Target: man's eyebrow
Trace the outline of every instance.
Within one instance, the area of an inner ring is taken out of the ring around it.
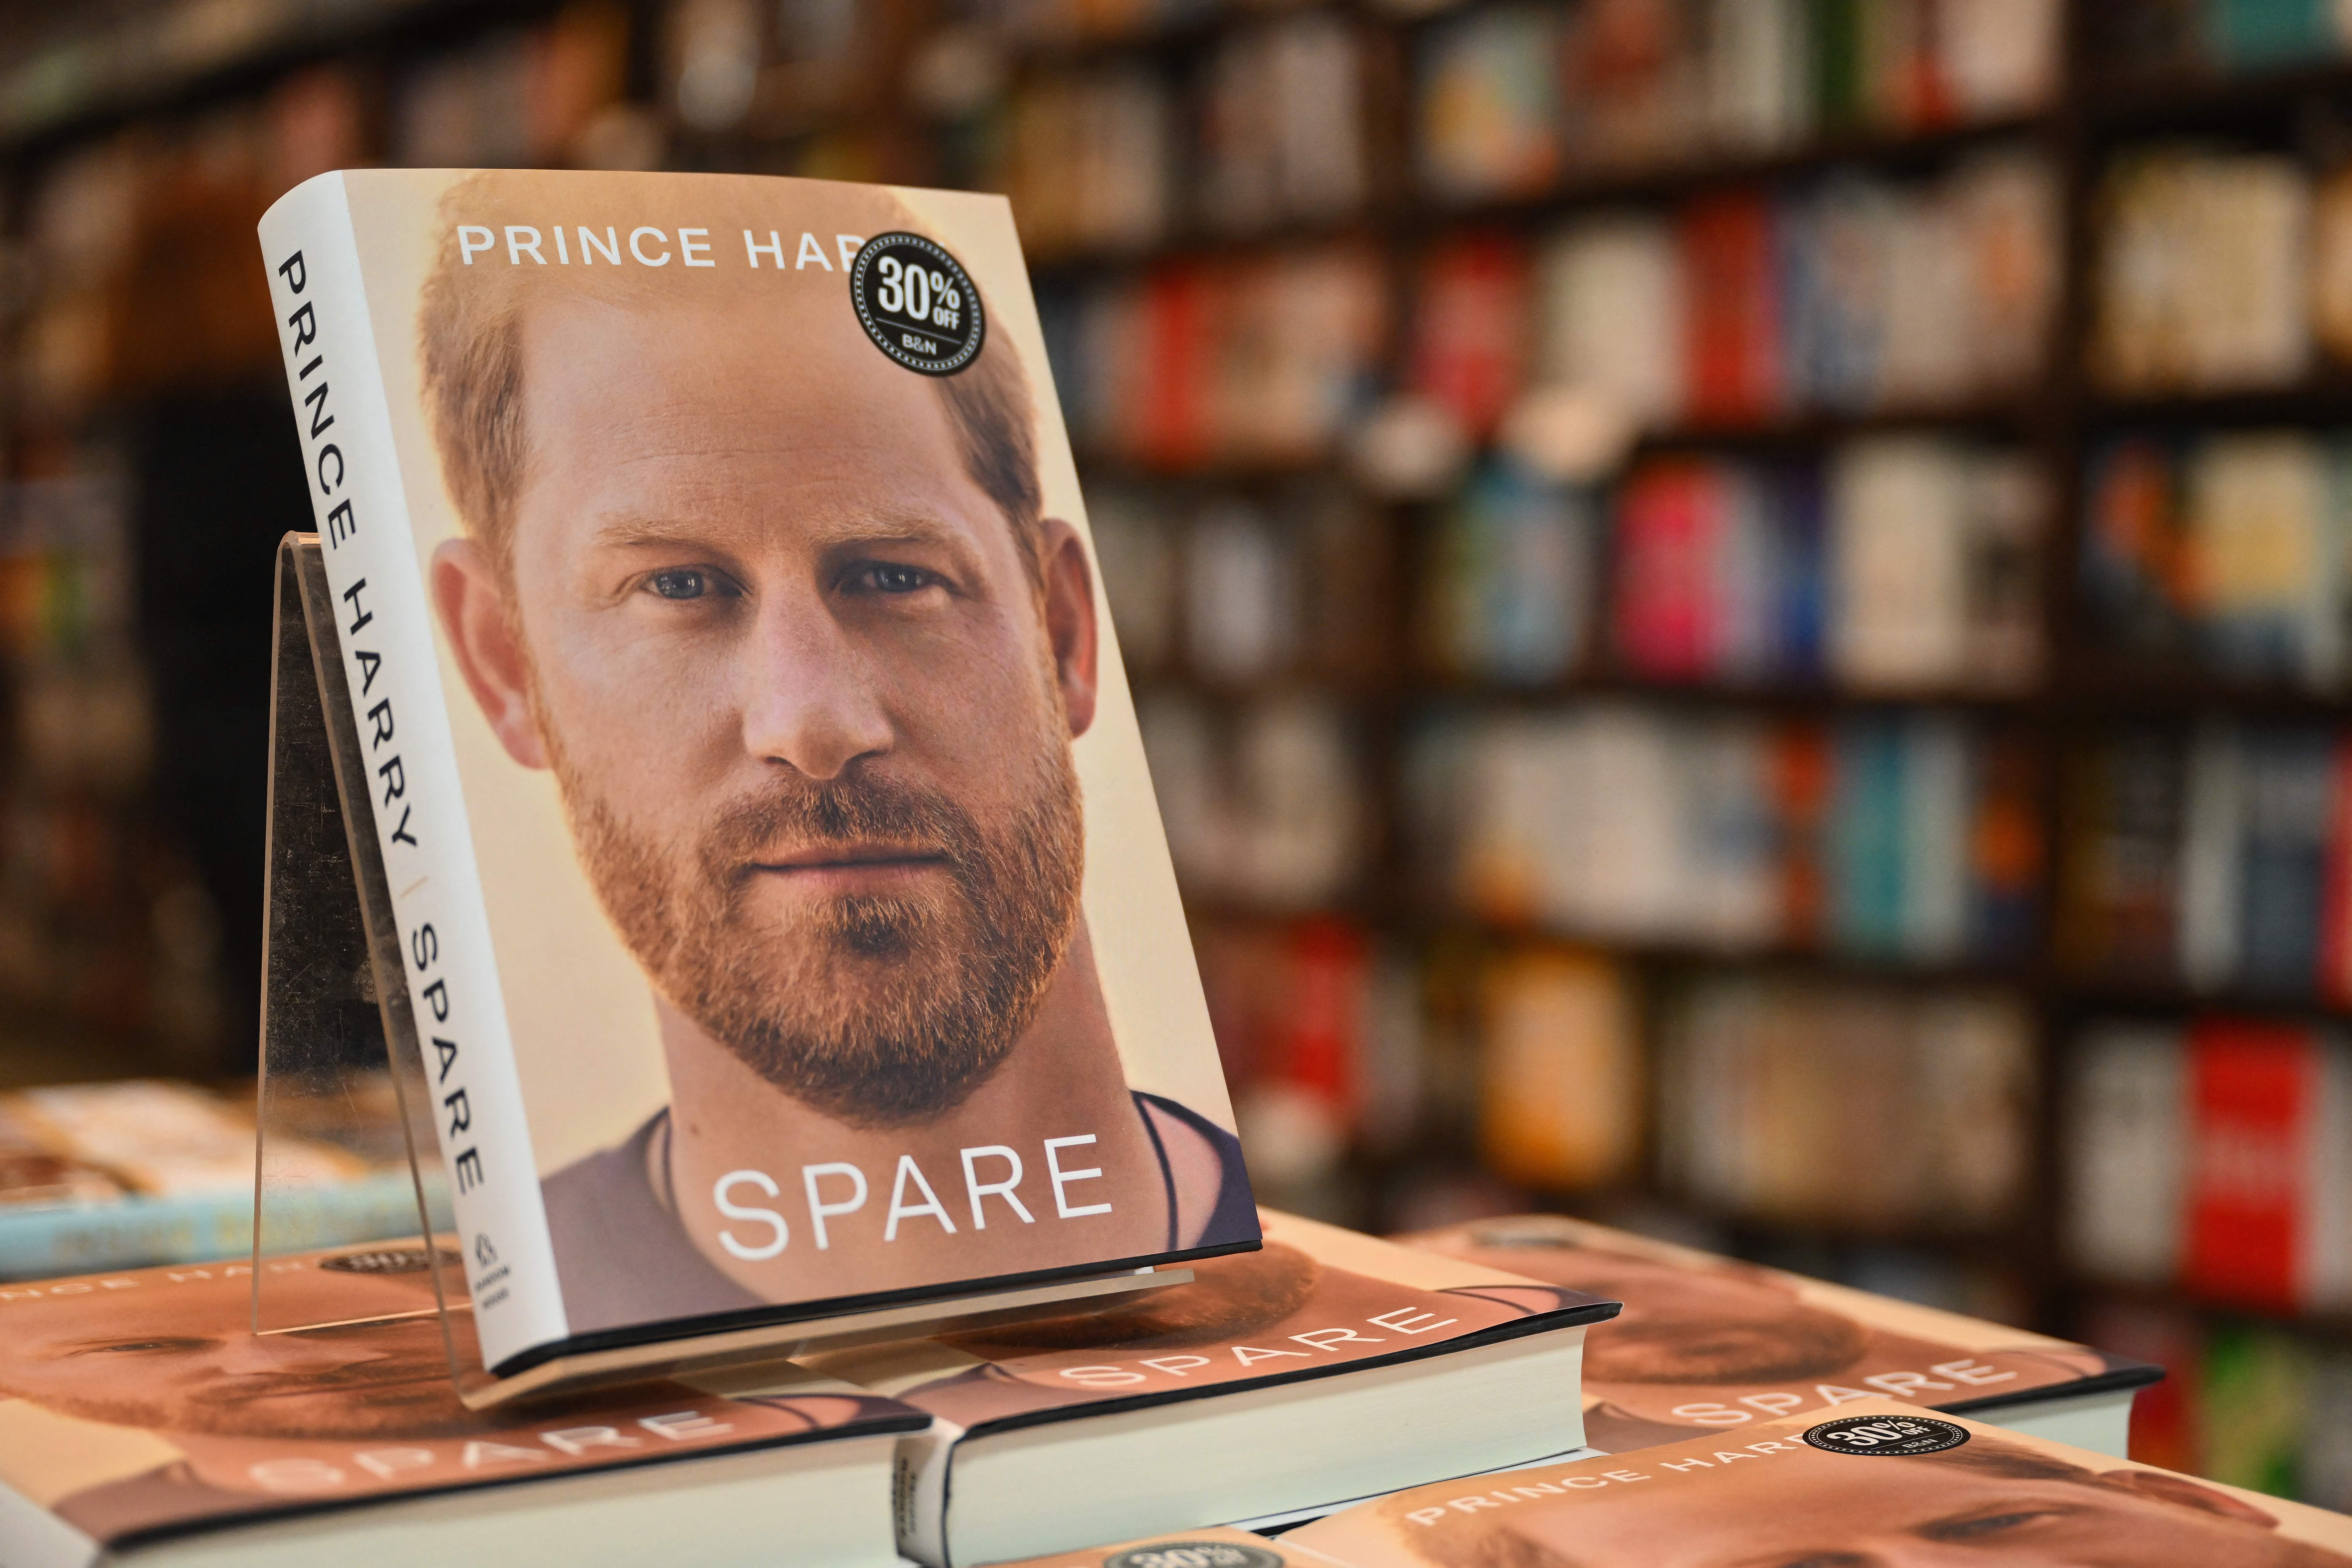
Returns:
[[[692,549],[728,549],[756,542],[763,531],[757,522],[719,522],[684,518],[621,514],[599,520],[590,533],[590,546],[606,548],[668,547]],[[954,523],[929,512],[886,510],[813,523],[808,531],[821,549],[836,550],[845,547],[930,544],[963,547],[966,542]]]
[[[593,547],[672,546],[703,548],[709,531],[703,527],[679,520],[623,514],[604,519],[592,531],[588,543]]]

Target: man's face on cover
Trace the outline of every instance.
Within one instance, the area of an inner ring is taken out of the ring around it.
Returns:
[[[878,353],[830,289],[794,306],[740,298],[722,310],[546,297],[527,308],[522,339],[525,463],[499,596],[454,597],[446,556],[436,580],[445,619],[476,628],[462,641],[495,651],[501,628],[520,635],[505,664],[467,671],[512,754],[555,770],[583,862],[609,914],[662,994],[779,1088],[856,1126],[916,1122],[960,1103],[1009,1053],[1068,948],[1078,912],[1083,830],[1068,742],[1091,715],[1093,612],[1082,552],[1065,524],[1047,521],[1041,574],[1001,508],[972,479],[934,384]]]
[[[0,1304],[0,1390],[67,1415],[154,1430],[237,1436],[346,1438],[435,1436],[476,1426],[457,1400],[437,1316],[260,1336],[250,1333],[250,1279],[239,1275]],[[264,1286],[288,1321],[336,1321],[432,1309],[430,1278],[424,1273],[376,1276],[307,1268],[273,1275]],[[471,1330],[459,1313],[459,1332]]]
[[[2114,1565],[2126,1568],[2347,1568],[2352,1558],[2278,1537],[2267,1518],[2223,1493],[2176,1478],[2126,1471],[2104,1478],[2018,1479],[1948,1462],[1832,1455],[1811,1451],[1769,1456],[1664,1479],[1619,1486],[1580,1495],[1576,1504],[1516,1517],[1474,1514],[1451,1529],[1467,1531],[1470,1519],[1489,1520],[1538,1549],[1536,1553],[1445,1551],[1444,1560],[1543,1563],[1553,1568],[1974,1568],[1978,1565]]]
[[[1620,1318],[1595,1327],[1587,1339],[1585,1375],[1594,1383],[1680,1384],[1759,1383],[1822,1376],[1853,1363],[1864,1351],[1864,1332],[1853,1320],[1802,1302],[1790,1288],[1766,1276],[1740,1271],[1673,1268],[1622,1254],[1576,1247],[1515,1247],[1486,1252],[1497,1265],[1625,1304]]]

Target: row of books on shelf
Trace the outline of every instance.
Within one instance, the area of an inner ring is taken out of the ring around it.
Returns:
[[[1384,272],[1370,248],[1328,245],[1240,259],[1165,264],[1141,275],[1042,294],[1039,302],[1055,380],[1076,443],[1091,455],[1169,468],[1230,464],[1295,463],[1320,457],[1350,426],[1370,397],[1385,325]]]
[[[1651,1009],[1622,966],[1592,954],[1538,945],[1431,957],[1422,973],[1342,923],[1313,921],[1286,929],[1210,924],[1200,934],[1202,972],[1255,1163],[1272,1187],[1307,1194],[1346,1146],[1398,1147],[1430,1131],[1414,1122],[1459,1100],[1490,1173],[1534,1191],[1601,1190],[1632,1178],[1652,1151],[1664,1184],[1712,1213],[1781,1226],[1874,1236],[1927,1230],[1990,1234],[2013,1217],[2033,1178],[2032,1130],[2040,1100],[2033,1017],[2013,995],[1975,986],[1921,990],[1821,978],[1721,973],[1671,984]],[[2063,1258],[2081,1277],[2179,1289],[2202,1300],[2282,1313],[2342,1314],[2352,1302],[2352,1047],[2331,1030],[2240,1018],[2203,1016],[2187,1025],[2098,1023],[2075,1038],[2065,1056]],[[1448,1059],[1451,1033],[1469,1047],[1469,1070]],[[1654,1018],[1655,1056],[1644,1046],[1645,1016]]]
[[[1429,30],[1419,51],[1413,137],[1418,176],[1430,195],[1453,201],[1538,195],[1578,174],[1654,166],[1708,154],[1765,153],[1837,132],[1903,133],[2018,113],[2047,97],[2057,8],[2042,0],[1965,0],[1939,7],[1938,26],[1919,26],[1895,0],[1822,5],[1811,0],[1717,0],[1701,6],[1671,0],[1649,5],[1480,6]],[[1139,57],[1028,77],[1003,105],[1003,157],[986,183],[1012,194],[1038,252],[1146,247],[1190,229],[1242,234],[1286,221],[1326,222],[1359,211],[1368,195],[1367,34],[1346,18],[1321,13],[1234,28],[1179,73]]]
[[[1967,405],[2022,392],[2043,363],[2060,268],[2056,190],[2046,165],[2026,154],[1980,156],[1924,184],[1850,173],[1783,195],[1738,190],[1696,198],[1668,214],[1622,212],[1575,220],[1534,245],[1516,234],[1472,229],[1433,244],[1414,279],[1405,379],[1472,439],[1493,436],[1532,387],[1591,398],[1627,426],[1756,426],[1812,412]],[[1329,447],[1362,416],[1378,378],[1386,313],[1386,277],[1367,251],[1327,245],[1244,258],[1182,259],[1047,291],[1041,304],[1074,438],[1091,454],[1161,468],[1297,459]]]
[[[1319,918],[1289,924],[1203,920],[1195,931],[1202,971],[1253,1171],[1267,1188],[1298,1203],[1321,1201],[1349,1149],[1381,1153],[1458,1140],[1475,1147],[1483,1170],[1523,1193],[1605,1192],[1658,1170],[1670,1191],[1720,1216],[1851,1234],[1989,1233],[2013,1218],[2032,1176],[2032,1122],[2038,1102],[2032,1016],[2013,996],[1985,987],[1913,989],[1852,981],[1727,972],[1684,976],[1652,994],[1626,965],[1593,952],[1540,942],[1436,947],[1417,952],[1377,941],[1349,923]]]
[[[2117,659],[2155,660],[2222,679],[2336,691],[2352,677],[2352,452],[2337,432],[2263,431],[2121,438],[2095,457],[2088,478],[2082,562],[2084,596]]]
[[[1865,437],[1807,461],[1666,456],[1640,459],[1610,491],[1548,482],[1508,458],[1485,462],[1441,513],[1402,609],[1420,647],[1397,647],[1396,542],[1379,511],[1331,488],[1303,485],[1265,496],[1184,497],[1147,487],[1104,487],[1095,510],[1098,555],[1131,669],[1148,675],[1175,667],[1214,684],[1302,675],[1346,681],[1393,669],[1402,654],[1437,676],[1526,687],[1599,670],[1661,682],[1895,691],[2015,693],[2031,688],[2042,668],[2039,543],[2047,514],[2046,489],[2031,461],[2012,451],[1936,437]]]
[[[2352,181],[2340,173],[2322,176],[2286,154],[2222,151],[2203,145],[2155,144],[2122,155],[2110,166],[2100,190],[2090,363],[2098,382],[2112,393],[2133,395],[2226,391],[2294,384],[2321,366],[2352,360]]]
[[[2060,870],[2058,942],[2062,959],[2072,972],[2101,980],[2338,1003],[2352,994],[2352,939],[2347,857],[2352,854],[2352,773],[2340,734],[2318,725],[2210,721],[2191,729],[2147,727],[2111,732],[2082,749],[2070,763],[2068,849]]]
[[[2352,1047],[2329,1028],[2206,1016],[2183,1024],[2109,1024],[2088,1033],[2076,1054],[2071,1094],[2069,1250],[2078,1267],[2095,1277],[2181,1288],[2200,1299],[2276,1312],[2340,1313],[2352,1308]]]
[[[1260,493],[1224,490],[1196,497],[1157,486],[1110,483],[1089,487],[1090,523],[1104,584],[1118,626],[1121,656],[1130,671],[1150,675],[1178,668],[1211,683],[1241,683],[1268,678],[1309,674],[1344,680],[1381,673],[1394,659],[1395,546],[1388,520],[1362,498],[1334,483],[1304,481]]]
[[[168,384],[217,385],[270,363],[268,306],[244,247],[258,212],[278,193],[322,170],[382,162],[393,165],[650,166],[661,153],[646,115],[621,103],[629,37],[622,8],[596,0],[578,0],[529,26],[489,28],[448,48],[413,56],[373,55],[290,69],[247,97],[206,110],[201,127],[155,133],[142,123],[79,142],[27,174],[18,225],[0,244],[25,287],[23,329],[14,332],[6,353],[36,429]],[[110,55],[150,28],[142,17],[86,45],[41,83],[72,89],[76,76],[106,73]],[[355,4],[323,6],[278,1],[206,12],[234,20],[252,14],[335,11],[317,19],[326,34],[360,22]],[[0,90],[0,125],[13,117]]]
[[[2035,808],[2036,762],[2014,736],[1944,711],[1857,715],[1828,722],[1673,709],[1598,699],[1544,711],[1499,711],[1431,719],[1411,742],[1409,824],[1422,877],[1444,902],[1489,921],[1601,939],[1687,944],[1732,950],[1818,948],[1859,958],[1927,963],[2012,960],[2032,950],[2043,847]]]
[[[1946,0],[1930,7],[1901,0],[1642,0],[1589,4],[1480,6],[1431,28],[1420,47],[1414,132],[1419,174],[1433,194],[1459,201],[1540,195],[1581,174],[1653,168],[1710,155],[1755,154],[1843,133],[1908,134],[2033,110],[2047,102],[2058,78],[2060,7],[2047,0]]]
[[[1003,105],[1003,160],[981,182],[1008,194],[1021,216],[1024,241],[1034,255],[1143,248],[1195,227],[1211,234],[1244,234],[1286,222],[1327,222],[1359,211],[1370,189],[1365,104],[1366,41],[1358,25],[1342,16],[1327,11],[1277,19],[1223,37],[1183,80],[1139,58],[1030,79]]]
[[[2044,764],[2018,733],[1949,711],[1860,712],[1830,721],[1589,698],[1543,710],[1431,710],[1407,734],[1402,848],[1415,882],[1443,905],[1491,923],[1589,938],[1743,952],[1808,951],[1894,963],[2018,963],[2033,952],[2050,853],[2037,807]],[[2060,969],[2084,984],[2151,985],[2343,1005],[2352,991],[2347,770],[2341,738],[2312,725],[2210,723],[2094,735],[2064,757],[2065,833],[2057,854],[2054,906]],[[1367,744],[1341,705],[1299,694],[1227,704],[1166,691],[1143,703],[1143,732],[1179,872],[1195,895],[1282,909],[1340,902],[1360,892],[1379,824],[1364,786]]]
[[[2037,1097],[2032,1016],[2014,997],[1994,991],[1901,992],[1862,984],[1710,976],[1671,1002],[1661,1034],[1659,1163],[1668,1185],[1720,1210],[1782,1223],[1874,1232],[1909,1229],[1987,1230],[2013,1218],[2032,1178],[2032,1111]]]
[[[2049,165],[2031,153],[2002,151],[1976,155],[1926,181],[1847,170],[1785,189],[1738,188],[1696,196],[1665,212],[1627,210],[1573,219],[1531,247],[1515,236],[1473,230],[1441,242],[1425,259],[1416,295],[1412,356],[1415,383],[1451,406],[1475,433],[1491,431],[1523,383],[1591,389],[1643,424],[1753,425],[1817,410],[1844,413],[1970,403],[2021,391],[2042,366],[2061,267],[2058,192]]]
[[[2031,688],[2042,670],[2040,545],[2050,501],[2038,468],[2020,452],[1939,437],[1898,435],[1850,441],[1816,458],[1776,461],[1696,456],[1644,458],[1628,470],[1612,495],[1605,637],[1609,667],[1647,679],[1747,685],[1835,685],[1848,689],[2015,692]],[[1457,510],[1465,564],[1486,569],[1470,579],[1490,602],[1524,575],[1480,538],[1528,516],[1521,508],[1484,516],[1486,497],[1474,488]],[[1464,672],[1509,678],[1521,661],[1487,658],[1463,661]],[[1470,615],[1456,613],[1457,643],[1476,639]]]
[[[1662,682],[2009,694],[2032,689],[2042,669],[2040,553],[2051,501],[2039,467],[2017,450],[1948,437],[1860,437],[1809,459],[1664,454],[1639,458],[1606,490],[1551,482],[1505,456],[1484,461],[1443,511],[1407,610],[1432,672],[1508,684],[1539,684],[1597,669]],[[2352,459],[2335,433],[2257,431],[2117,439],[2090,460],[2079,588],[2118,675],[2156,666],[2227,682],[2338,691],[2352,675]],[[1131,668],[1144,673],[1177,666],[1215,683],[1292,675],[1354,678],[1388,668],[1399,653],[1387,625],[1396,548],[1377,511],[1334,486],[1302,484],[1267,495],[1193,498],[1132,483],[1098,491],[1095,533]]]

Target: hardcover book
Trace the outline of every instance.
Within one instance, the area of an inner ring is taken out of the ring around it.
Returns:
[[[935,1568],[1041,1554],[1151,1530],[1179,1530],[1205,1521],[1276,1525],[1422,1480],[1521,1464],[1581,1448],[1578,1372],[1587,1328],[1615,1314],[1615,1303],[1474,1262],[1433,1256],[1296,1216],[1262,1209],[1263,1249],[1195,1265],[1196,1280],[1106,1311],[815,1354],[807,1365],[926,1411],[936,1422],[902,1443],[898,1521],[901,1552]]]
[[[1257,1225],[1009,208],[993,196],[731,175],[373,170],[319,176],[281,198],[260,226],[383,865],[487,1365],[502,1377],[559,1356],[1139,1268],[1255,1247]]]
[[[709,1386],[641,1384],[623,1395],[540,1405],[526,1414],[474,1415],[458,1402],[424,1246],[408,1244],[282,1257],[265,1261],[270,1290],[328,1327],[270,1335],[251,1332],[253,1268],[243,1264],[171,1267],[0,1287],[0,1560],[16,1568],[79,1568],[97,1563],[309,1565],[357,1542],[369,1565],[446,1563],[454,1530],[483,1561],[772,1563],[777,1540],[792,1540],[793,1562],[859,1566],[890,1561],[888,1492],[895,1440],[927,1418],[895,1402],[793,1368],[730,1398]],[[461,1311],[447,1321],[462,1337],[470,1320]]]
[[[1878,1398],[1837,1412],[1800,1415],[1622,1457],[1604,1457],[1401,1492],[1318,1521],[1284,1538],[1285,1548],[1311,1550],[1358,1568],[1696,1568],[1701,1565],[1869,1565],[1918,1563],[2131,1563],[2142,1568],[2352,1568],[2352,1518]]]
[[[2043,1336],[1559,1216],[1528,1215],[1477,1222],[1401,1238],[1405,1243],[1622,1302],[1622,1314],[1590,1337],[1582,1378],[1586,1441],[1606,1453],[1622,1453],[1704,1433],[1732,1434],[1805,1413],[1838,1414],[1846,1405],[1889,1395],[1937,1410],[1971,1412],[1987,1421],[2122,1457],[2135,1392],[2164,1376],[2161,1368]]]

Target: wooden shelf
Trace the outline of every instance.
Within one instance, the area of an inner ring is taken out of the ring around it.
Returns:
[[[2216,1300],[2175,1285],[2157,1285],[2105,1279],[2091,1275],[2070,1273],[2063,1280],[2067,1291],[2081,1306],[2105,1300],[2188,1313],[2208,1320],[2253,1323],[2337,1340],[2352,1340],[2352,1310],[2305,1312]]]
[[[158,73],[152,79],[90,90],[80,102],[0,136],[0,163],[40,157],[52,149],[91,139],[133,121],[175,118],[220,103],[257,97],[280,79],[299,68],[328,59],[431,52],[460,44],[504,26],[534,21],[555,14],[562,0],[387,0],[373,5],[304,7],[324,17],[289,24],[265,37],[249,51],[193,68]],[[12,70],[6,85],[14,87],[19,77]]]
[[[2314,61],[2234,73],[2202,69],[2184,69],[2123,78],[2094,76],[2079,101],[2082,119],[2093,132],[2110,138],[2227,130],[2239,127],[2273,125],[2294,117],[2310,99],[2352,94],[2352,58]]]
[[[2105,393],[2086,395],[2083,406],[2086,423],[2098,427],[2137,427],[2158,431],[2220,426],[2232,428],[2271,425],[2305,426],[2330,423],[2352,424],[2352,373],[2327,370],[2294,385],[2240,390],[2133,395]]]
[[[1674,707],[1758,710],[1802,716],[1938,709],[1998,717],[2017,712],[2037,700],[2037,694],[1927,689],[1844,689],[1822,684],[1737,684],[1593,673],[1522,683],[1472,677],[1401,676],[1295,669],[1238,679],[1202,677],[1177,666],[1130,666],[1129,677],[1139,698],[1149,691],[1180,693],[1212,701],[1256,701],[1276,697],[1310,696],[1360,707],[1432,709],[1454,707],[1543,708],[1622,698]]]
[[[1170,261],[1205,260],[1348,241],[1409,244],[1455,228],[1534,226],[1594,206],[1668,204],[1714,191],[1787,183],[1835,169],[1864,167],[1916,174],[1986,146],[2041,137],[2055,123],[2051,115],[2035,112],[1909,134],[1852,134],[1812,141],[1794,148],[1711,155],[1702,150],[1649,165],[1581,169],[1540,192],[1451,200],[1406,186],[1390,190],[1358,210],[1320,219],[1286,221],[1250,230],[1222,231],[1181,225],[1144,245],[1045,252],[1032,259],[1033,271],[1041,279],[1054,280]]]

